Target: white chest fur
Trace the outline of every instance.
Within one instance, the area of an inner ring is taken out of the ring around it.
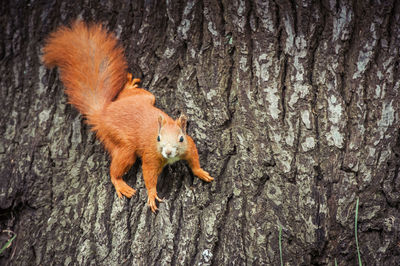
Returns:
[[[180,158],[178,157],[174,157],[166,159],[167,160],[167,164],[172,164],[180,160]]]

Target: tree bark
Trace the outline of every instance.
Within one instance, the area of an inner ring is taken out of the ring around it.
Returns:
[[[1,5],[0,28],[0,100],[2,108],[0,115],[0,249],[10,237],[3,230],[12,230],[17,236],[6,251],[0,255],[0,264],[19,265],[225,265],[280,265],[279,227],[282,226],[282,254],[284,265],[335,265],[354,265],[358,263],[355,234],[355,208],[359,197],[358,236],[362,262],[373,265],[400,265],[400,180],[399,87],[400,5],[398,1],[318,1],[280,0],[272,1],[208,0],[168,1],[156,0],[134,1],[7,1]],[[69,105],[56,70],[47,70],[39,60],[44,39],[51,31],[78,18],[102,23],[119,38],[126,51],[130,72],[143,80],[143,85],[156,95],[156,105],[175,118],[181,111],[189,116],[188,133],[195,139],[203,166],[216,180],[206,183],[193,176],[185,163],[180,162],[166,168],[158,180],[158,195],[165,199],[156,215],[149,210],[140,162],[136,163],[123,178],[139,192],[131,199],[119,200],[110,181],[108,155],[75,108]]]

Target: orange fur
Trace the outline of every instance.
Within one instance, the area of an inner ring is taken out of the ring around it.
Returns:
[[[157,209],[155,200],[161,201],[157,195],[156,186],[158,177],[166,163],[180,159],[187,160],[195,175],[207,182],[214,180],[208,173],[201,169],[197,149],[192,139],[186,135],[186,118],[182,116],[175,121],[158,108],[154,107],[155,99],[154,95],[147,91],[138,87],[139,79],[132,79],[132,75],[126,72],[127,64],[123,55],[123,51],[114,35],[106,32],[101,25],[96,24],[88,26],[80,21],[76,21],[71,28],[62,27],[50,35],[43,50],[43,61],[49,67],[58,66],[60,70],[60,77],[65,86],[69,100],[87,119],[93,130],[105,146],[112,158],[110,169],[111,180],[119,197],[125,196],[129,198],[137,192],[123,181],[122,176],[134,163],[138,155],[142,160],[143,175],[148,194],[148,204],[154,213]],[[173,152],[175,157],[164,157]]]

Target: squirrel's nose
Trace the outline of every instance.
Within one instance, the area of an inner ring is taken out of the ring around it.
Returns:
[[[172,151],[171,150],[167,150],[165,151],[166,155],[169,155],[167,156],[171,155]]]

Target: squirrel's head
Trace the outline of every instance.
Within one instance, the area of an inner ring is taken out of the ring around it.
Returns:
[[[179,157],[183,155],[187,148],[187,138],[186,133],[187,119],[185,115],[181,115],[179,118],[174,121],[166,121],[164,117],[161,114],[158,119],[158,129],[157,144],[158,150],[164,158],[172,162],[179,160]]]

